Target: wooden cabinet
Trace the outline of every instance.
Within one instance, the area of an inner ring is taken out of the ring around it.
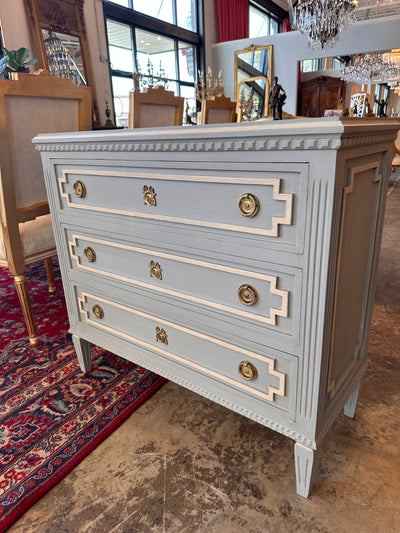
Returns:
[[[344,97],[344,81],[339,78],[324,76],[319,77],[301,83],[300,102],[299,101],[300,110],[299,112],[301,116],[312,117],[323,117],[326,109],[336,109],[339,103],[340,98]]]
[[[73,340],[82,369],[90,370],[90,344],[95,343],[295,440],[297,492],[307,497],[311,490],[319,445],[341,410],[353,417],[361,378],[368,364],[365,360],[392,147],[398,126],[397,120],[329,118],[203,126],[36,136],[35,142],[42,155]]]

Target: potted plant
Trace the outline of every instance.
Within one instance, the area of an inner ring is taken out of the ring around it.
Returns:
[[[33,65],[37,63],[36,57],[28,61],[27,60],[30,51],[26,48],[22,47],[17,50],[8,50],[3,46],[3,51],[5,55],[0,59],[0,77],[9,77],[13,72],[29,73],[30,69],[29,65]]]

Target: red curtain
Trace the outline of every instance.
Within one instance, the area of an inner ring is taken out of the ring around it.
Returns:
[[[284,20],[283,18],[283,32],[288,32],[292,31],[291,28],[290,20],[289,18],[285,18]]]
[[[215,4],[215,11],[217,28],[218,42],[228,41],[232,40],[248,38],[249,32],[249,0],[214,0]]]

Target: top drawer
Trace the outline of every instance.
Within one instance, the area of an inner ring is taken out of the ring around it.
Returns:
[[[119,216],[133,220],[165,222],[207,231],[212,239],[212,233],[221,233],[263,240],[299,247],[302,233],[298,221],[304,221],[305,195],[304,189],[307,185],[307,165],[293,165],[293,171],[282,170],[243,172],[217,172],[213,175],[196,173],[188,174],[181,171],[162,173],[157,169],[153,172],[144,172],[102,168],[97,170],[81,168],[58,168],[58,182],[62,209],[86,213]]]

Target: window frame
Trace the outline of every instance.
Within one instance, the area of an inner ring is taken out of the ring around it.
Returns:
[[[202,13],[198,2],[196,2],[196,11],[195,18],[197,25],[198,31],[194,32],[170,23],[159,20],[134,10],[130,7],[126,7],[110,2],[103,2],[104,22],[106,31],[107,49],[109,50],[109,45],[107,33],[107,20],[111,20],[131,27],[131,31],[133,63],[134,69],[137,69],[136,44],[136,29],[148,31],[173,40],[174,42],[175,63],[177,76],[176,79],[169,78],[172,83],[176,84],[177,90],[177,95],[180,95],[180,90],[181,86],[194,88],[197,81],[197,71],[194,72],[194,83],[179,80],[180,75],[179,56],[179,43],[186,43],[194,48],[195,52],[197,69],[201,70],[201,66],[204,62],[202,17]],[[112,77],[116,77],[128,79],[132,79],[132,72],[124,71],[117,69],[113,69],[109,61],[109,69],[110,81],[113,103],[114,101],[114,94],[112,81]],[[177,21],[176,5],[176,1],[173,0],[174,10],[174,20]],[[114,110],[114,120],[116,124],[115,108]],[[132,6],[132,0],[129,0],[129,5]]]
[[[283,30],[283,19],[289,17],[288,12],[286,12],[271,2],[263,0],[249,0],[249,16],[251,8],[257,11],[261,14],[269,19],[268,24],[268,34],[260,36],[259,37],[271,36],[271,21],[273,21],[277,24],[278,30],[276,33],[281,33]],[[250,15],[249,17],[249,38],[250,36]]]

